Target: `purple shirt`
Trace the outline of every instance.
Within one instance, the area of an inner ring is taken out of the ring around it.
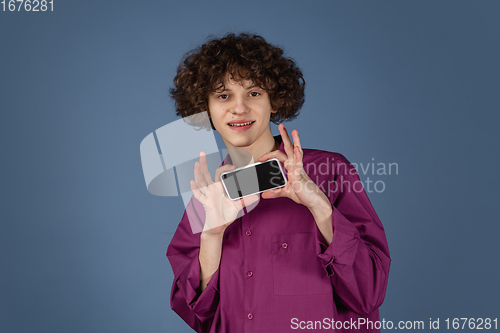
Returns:
[[[204,291],[200,292],[200,267],[198,258],[201,233],[193,233],[185,211],[181,221],[167,249],[167,256],[175,274],[171,294],[171,307],[190,326],[198,332],[228,332],[232,333],[263,332],[291,332],[304,331],[378,332],[379,308],[385,295],[390,263],[389,251],[383,227],[364,190],[354,167],[341,154],[312,149],[303,149],[304,169],[309,176],[325,193],[332,204],[333,239],[329,247],[320,232],[309,209],[287,198],[261,199],[254,208],[231,224],[224,233],[220,266],[212,277]],[[201,205],[193,196],[194,207]],[[284,152],[284,146],[281,142],[280,150]]]

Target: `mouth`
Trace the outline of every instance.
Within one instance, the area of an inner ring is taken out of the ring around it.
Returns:
[[[249,121],[245,122],[240,122],[228,123],[228,126],[232,129],[238,131],[240,131],[248,129],[256,122],[254,121]]]

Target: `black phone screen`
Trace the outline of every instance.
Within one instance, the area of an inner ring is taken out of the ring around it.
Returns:
[[[268,161],[231,172],[222,175],[222,180],[228,192],[228,196],[232,199],[237,199],[249,195],[262,192],[271,189],[284,186],[286,183],[277,160],[273,159]]]

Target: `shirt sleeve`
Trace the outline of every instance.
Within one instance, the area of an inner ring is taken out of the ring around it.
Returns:
[[[329,186],[328,196],[333,208],[332,216],[333,238],[329,247],[318,229],[318,256],[325,269],[326,274],[330,277],[334,290],[341,302],[349,309],[357,314],[364,315],[371,313],[381,305],[385,296],[390,263],[389,251],[383,227],[363,187],[356,170],[346,158],[339,154],[333,175],[334,186]]]
[[[219,268],[213,275],[209,281],[207,287],[201,292],[199,255],[200,239],[200,233],[193,234],[192,228],[187,213],[194,199],[192,198],[167,249],[167,256],[171,265],[174,275],[170,299],[171,307],[186,323],[198,332],[207,331],[207,328],[211,326],[219,304]]]

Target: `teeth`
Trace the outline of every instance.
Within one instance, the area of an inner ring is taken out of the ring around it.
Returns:
[[[228,124],[231,126],[243,126],[252,124],[254,122],[248,122],[246,123],[232,124]]]

